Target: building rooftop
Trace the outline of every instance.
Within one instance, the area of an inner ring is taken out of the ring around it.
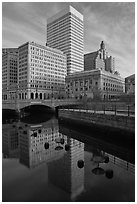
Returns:
[[[18,48],[2,48],[2,54],[5,54],[9,53],[14,54],[18,54]]]
[[[70,12],[71,13],[72,13],[76,16],[81,20],[83,21],[83,15],[78,11],[76,9],[69,5],[70,6],[68,6],[64,9],[59,12],[53,16],[47,19],[47,24],[49,24],[53,22],[59,18]]]
[[[65,55],[64,52],[63,52],[60,50],[59,49],[50,47],[46,45],[42,45],[33,41],[31,41],[33,42],[29,41],[23,44],[18,47],[19,48],[28,44],[30,44],[38,47],[44,49],[50,49],[48,50],[52,51]]]
[[[93,69],[95,70],[91,70],[85,71],[77,72],[67,75],[66,78],[73,77],[79,77],[88,75],[93,74],[99,74],[106,75],[110,77],[114,77],[118,79],[122,79],[125,80],[119,75],[117,75],[104,70],[98,69]]]
[[[84,54],[84,59],[89,58],[95,59],[98,53],[98,51],[94,51],[96,52],[92,52],[90,53]]]
[[[126,79],[135,78],[135,74],[133,74],[125,78]]]

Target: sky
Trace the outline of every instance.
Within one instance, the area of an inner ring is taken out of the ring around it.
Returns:
[[[122,77],[126,77],[135,73],[135,2],[2,2],[2,47],[17,47],[24,43],[28,41],[33,41],[42,44],[46,44],[46,33],[47,19],[57,13],[63,9],[68,5],[72,5],[73,6],[84,15],[84,54],[91,52],[97,51],[99,49],[102,39],[105,43],[107,52],[111,56],[115,57],[115,62],[116,70],[119,71]]]

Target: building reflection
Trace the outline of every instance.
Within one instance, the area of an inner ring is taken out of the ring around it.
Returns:
[[[44,123],[32,125],[21,122],[11,124],[7,124],[3,125],[2,129],[3,141],[2,139],[3,151],[3,157],[14,158],[19,158],[19,162],[24,165],[31,169],[40,165],[45,162],[47,163],[48,171],[49,185],[50,183],[68,193],[70,197],[71,201],[76,201],[77,197],[83,192],[85,187],[84,184],[84,151],[88,151],[90,154],[91,173],[98,175],[104,175],[109,179],[115,176],[114,168],[113,170],[114,165],[119,168],[126,170],[129,172],[134,173],[134,164],[130,158],[130,153],[128,156],[128,160],[124,149],[118,148],[116,153],[115,150],[115,146],[111,144],[104,143],[103,141],[84,135],[78,131],[59,125],[57,119],[51,119]],[[95,163],[96,166],[91,164]]]
[[[19,162],[24,165],[31,169],[38,166],[43,163],[46,162],[48,166],[48,172],[49,182],[62,189],[68,193],[72,200],[84,190],[84,143],[72,138],[70,138],[63,134],[59,132],[59,127],[57,119],[52,119],[40,124],[31,125],[20,122],[16,123],[16,130],[18,134],[19,146]],[[9,133],[12,135],[11,129],[9,129]]]
[[[84,135],[84,134],[72,129],[71,130],[68,128],[61,125],[59,125],[59,130],[61,133],[66,135],[72,138],[79,138],[79,140],[85,144],[85,151],[86,151],[90,152],[91,156],[91,160],[90,161],[93,166],[96,164],[96,167],[102,166],[106,168],[105,169],[111,164],[113,164],[119,168],[123,168],[122,169],[134,174],[135,170],[134,155],[134,151],[132,150],[121,147],[118,147],[113,144],[104,142],[104,141],[96,139],[91,136]],[[111,172],[113,171],[111,168]],[[104,165],[105,163],[105,167]]]
[[[3,125],[2,126],[2,149],[3,157],[6,158],[18,158],[19,156],[19,137],[18,132],[16,128],[15,124],[5,124]]]
[[[57,159],[53,161],[48,162],[48,170],[49,182],[69,193],[71,200],[75,200],[76,197],[83,192],[84,188],[84,143],[72,138],[70,138],[64,135],[64,137],[67,137],[67,145],[69,145],[69,150],[65,152],[65,153],[62,157]],[[78,162],[83,162],[81,166],[78,165]]]
[[[64,154],[65,150],[64,148],[63,151],[56,151],[55,149],[57,145],[56,140],[56,139],[61,137],[61,135],[59,132],[58,122],[56,119],[52,119],[42,124],[33,125],[29,125],[26,127],[23,126],[19,133],[20,151],[20,162],[30,168],[33,168],[45,162],[59,158],[60,156]],[[66,138],[64,138],[65,143],[61,145],[64,146],[65,146],[66,142]],[[23,122],[22,125],[24,125]],[[47,145],[48,143],[48,147]]]

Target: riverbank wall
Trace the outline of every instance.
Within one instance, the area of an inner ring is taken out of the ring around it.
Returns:
[[[84,111],[72,109],[61,109],[58,111],[58,115],[60,119],[64,119],[76,121],[78,123],[79,121],[80,125],[82,122],[89,124],[87,125],[98,125],[103,128],[103,127],[108,128],[116,129],[126,131],[133,133],[135,133],[135,117],[129,116],[131,117],[124,115],[114,115],[99,113]]]

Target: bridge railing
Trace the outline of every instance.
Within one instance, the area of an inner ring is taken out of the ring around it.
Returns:
[[[2,103],[12,103],[13,104],[23,102],[34,102],[32,101],[37,102],[58,102],[62,101],[67,102],[79,102],[79,100],[75,99],[51,99],[53,100],[49,99],[19,99],[15,100],[3,100]]]

